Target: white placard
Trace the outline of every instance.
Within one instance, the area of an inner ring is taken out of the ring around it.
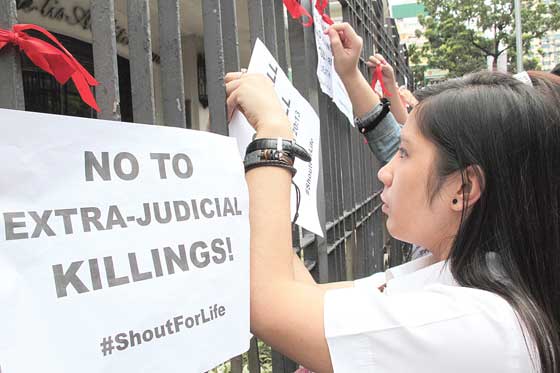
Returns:
[[[353,108],[348,94],[341,79],[335,70],[334,63],[334,59],[331,48],[330,37],[323,32],[330,26],[324,21],[316,8],[312,6],[313,10],[315,37],[318,59],[317,76],[322,91],[330,97],[340,110],[348,119],[351,125],[354,126]]]
[[[272,80],[277,94],[281,101],[292,124],[292,129],[297,143],[306,149],[311,154],[312,162],[304,162],[296,158],[294,166],[297,172],[293,180],[300,190],[301,198],[298,217],[296,224],[322,237],[323,233],[317,212],[317,189],[319,166],[320,136],[319,118],[311,106],[292,84],[275,59],[262,42],[257,38],[248,69],[248,73],[259,73],[267,76]],[[237,138],[240,154],[244,157],[245,151],[255,132],[244,116],[236,110],[229,126],[230,136]],[[296,194],[292,186],[291,201],[292,218],[295,214]]]
[[[227,137],[196,131],[4,110],[0,110],[0,259],[0,369],[4,373],[55,372],[59,373],[162,372],[203,372],[247,350],[249,345],[249,244],[248,195],[236,142]]]

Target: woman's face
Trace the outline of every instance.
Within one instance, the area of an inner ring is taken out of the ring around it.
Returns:
[[[379,170],[378,175],[379,180],[385,185],[381,198],[384,203],[382,209],[387,216],[387,229],[392,236],[401,240],[428,248],[435,256],[445,257],[459,226],[461,216],[455,207],[458,202],[453,203],[460,186],[460,176],[450,176],[431,200],[432,191],[428,189],[430,184],[430,178],[437,177],[435,170],[437,156],[436,146],[422,135],[419,130],[413,114],[408,119],[401,132],[401,143],[398,151],[389,163]]]

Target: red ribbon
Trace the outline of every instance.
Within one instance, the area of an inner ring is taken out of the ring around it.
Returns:
[[[373,74],[371,86],[375,91],[375,86],[378,81],[379,81],[382,89],[383,94],[387,97],[391,97],[392,95],[386,88],[384,83],[383,80],[382,72],[382,68],[381,64],[378,64]]]
[[[302,6],[298,0],[283,0],[283,2],[293,19],[300,19],[303,17],[307,17],[308,20],[306,24],[302,22],[304,27],[310,27],[313,23],[313,18],[306,9]]]
[[[34,64],[53,76],[61,84],[65,84],[71,77],[83,101],[98,112],[100,111],[90,88],[99,84],[87,71],[62,45],[53,35],[46,30],[38,26],[29,24],[18,24],[13,26],[13,31],[0,29],[0,50],[9,43],[18,46],[29,58]],[[27,30],[34,30],[43,34],[51,40],[58,48],[40,39],[31,36],[24,32]]]
[[[293,19],[300,19],[307,16],[308,21],[302,25],[305,27],[310,27],[313,23],[313,18],[307,10],[301,5],[300,1],[296,0],[283,0],[283,2]],[[334,24],[333,20],[326,14],[325,15],[325,10],[328,5],[328,0],[316,0],[315,6],[322,18],[326,23],[330,25]]]
[[[329,3],[329,1],[327,0],[317,0],[315,6],[319,13],[322,17],[323,21],[330,25],[334,25],[334,22],[330,17],[328,14],[325,14],[325,10]]]
[[[313,23],[313,19],[307,10],[301,4],[298,0],[283,0],[283,2],[293,19],[299,19],[305,16],[308,18],[308,22],[304,24],[304,27],[310,27]],[[321,16],[324,22],[330,25],[334,25],[334,21],[324,12],[329,3],[329,0],[316,0],[315,7]],[[387,98],[392,96],[386,88],[383,81],[382,76],[381,65],[378,65],[373,75],[371,86],[374,90],[378,80],[381,85],[383,93]]]

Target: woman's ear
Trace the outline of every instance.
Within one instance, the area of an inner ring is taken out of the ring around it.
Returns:
[[[477,165],[471,165],[464,170],[462,176],[462,182],[460,186],[457,190],[451,202],[451,208],[455,211],[461,211],[474,205],[479,200],[484,188],[484,175],[481,168]]]

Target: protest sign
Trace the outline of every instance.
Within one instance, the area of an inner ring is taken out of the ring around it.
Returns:
[[[248,195],[236,142],[227,137],[196,131],[4,110],[0,110],[0,305],[0,370],[4,373],[54,372],[60,373],[139,372],[203,372],[249,349],[249,244]]]
[[[317,189],[319,166],[320,136],[319,118],[311,106],[292,84],[275,59],[262,42],[257,39],[248,69],[248,73],[258,73],[268,76],[274,84],[277,95],[281,102],[291,123],[296,142],[307,150],[311,156],[311,162],[306,163],[296,158],[294,166],[297,172],[293,180],[300,190],[301,194],[301,201],[299,209],[299,216],[296,223],[300,226],[318,235],[323,236],[322,230],[317,211]],[[236,110],[229,126],[230,136],[237,138],[240,154],[244,157],[247,146],[250,142],[255,131],[240,112]],[[291,206],[292,218],[295,213],[296,195],[292,187]]]
[[[329,26],[323,19],[317,8],[313,6],[314,27],[317,52],[318,58],[317,76],[322,91],[330,97],[340,110],[348,119],[351,125],[354,126],[353,108],[349,96],[339,75],[335,70],[334,63],[334,58],[332,52],[329,36],[323,33]]]

